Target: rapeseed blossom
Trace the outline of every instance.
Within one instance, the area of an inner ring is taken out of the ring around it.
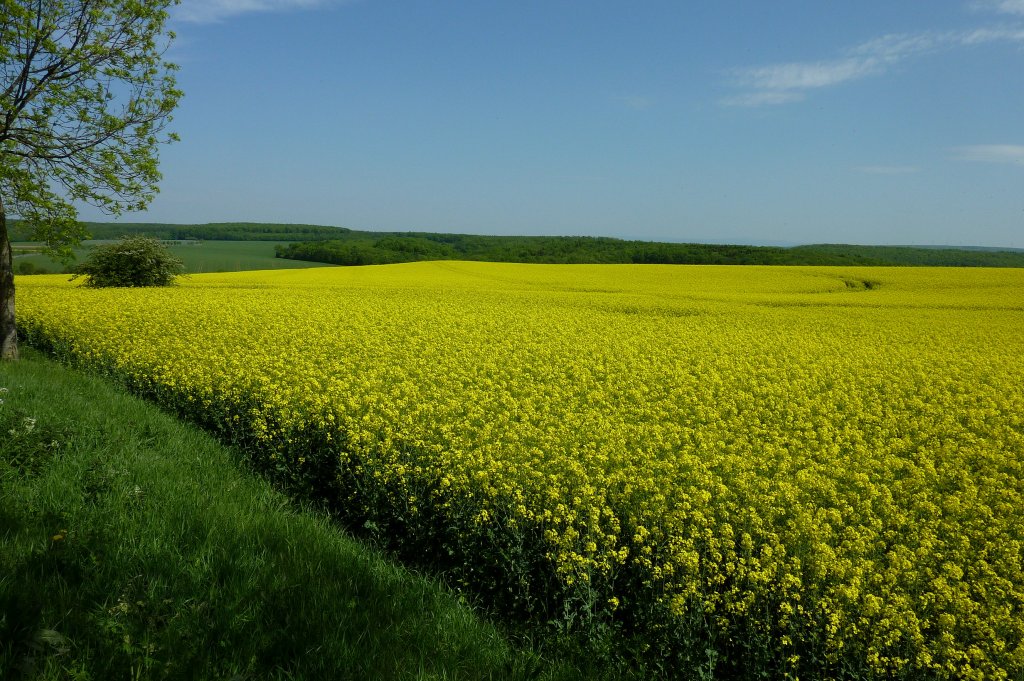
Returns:
[[[300,477],[331,470],[328,486],[348,513],[463,560],[462,579],[475,588],[502,593],[524,612],[572,612],[572,622],[606,622],[640,633],[657,653],[685,660],[689,643],[793,675],[824,669],[862,670],[867,675],[1018,679],[1024,672],[1024,309],[1024,272],[1013,270],[624,266],[551,266],[444,262],[386,266],[196,275],[173,290],[89,290],[46,275],[20,279],[19,315],[24,333],[78,363],[113,375],[261,452],[267,467]]]

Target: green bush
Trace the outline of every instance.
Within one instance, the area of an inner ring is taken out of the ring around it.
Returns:
[[[37,267],[32,261],[23,261],[18,264],[17,271],[18,274],[23,275],[44,274],[48,273],[48,269],[41,267]]]
[[[94,287],[122,287],[167,286],[173,283],[175,277],[185,272],[183,263],[172,255],[160,241],[154,238],[141,236],[124,236],[117,243],[96,247],[84,262],[75,269],[74,277],[87,276],[86,285]]]

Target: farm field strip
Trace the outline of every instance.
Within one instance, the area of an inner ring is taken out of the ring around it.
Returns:
[[[672,664],[744,665],[778,674],[827,669],[836,674],[1000,678],[1024,674],[1024,388],[1024,273],[1018,270],[532,265],[444,262],[375,267],[268,271],[194,276],[163,290],[88,290],[56,276],[19,277],[19,321],[29,338],[91,368],[110,373],[262,453],[266,469],[330,488],[351,516],[450,557],[453,575],[525,617],[563,618],[567,627],[619,632]]]
[[[301,269],[326,266],[322,264],[280,258],[276,258],[274,248],[286,242],[252,241],[201,241],[180,240],[171,242],[168,248],[171,254],[182,261],[188,273],[230,272],[263,269]],[[40,252],[43,244],[36,242],[14,242],[15,252],[14,267],[29,263],[34,268],[51,272],[61,272],[65,266]],[[94,246],[112,243],[116,240],[91,240],[74,249],[76,261],[80,263],[88,256]]]

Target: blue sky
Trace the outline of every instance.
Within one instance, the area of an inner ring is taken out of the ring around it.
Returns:
[[[179,81],[186,94],[172,124],[182,141],[161,151],[162,191],[148,212],[124,219],[191,223],[219,221],[299,222],[367,229],[509,234],[580,234],[663,240],[750,243],[826,242],[1024,246],[1024,0],[793,1],[529,0],[185,0],[175,11],[172,59],[181,65]],[[96,211],[82,209],[84,219],[104,219]]]

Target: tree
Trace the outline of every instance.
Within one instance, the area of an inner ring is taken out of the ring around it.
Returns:
[[[0,359],[17,359],[14,279],[7,217],[16,215],[29,227],[33,239],[43,242],[50,254],[69,259],[72,247],[88,235],[77,221],[76,201],[92,205],[112,215],[145,208],[158,190],[158,146],[177,138],[164,132],[180,96],[174,77],[175,65],[164,60],[164,54],[174,36],[166,27],[169,7],[179,0],[0,0]]]
[[[115,243],[96,247],[82,264],[77,267],[72,278],[85,275],[87,287],[134,287],[167,286],[173,283],[175,277],[184,271],[183,263],[172,255],[158,239],[145,236],[126,236]]]

